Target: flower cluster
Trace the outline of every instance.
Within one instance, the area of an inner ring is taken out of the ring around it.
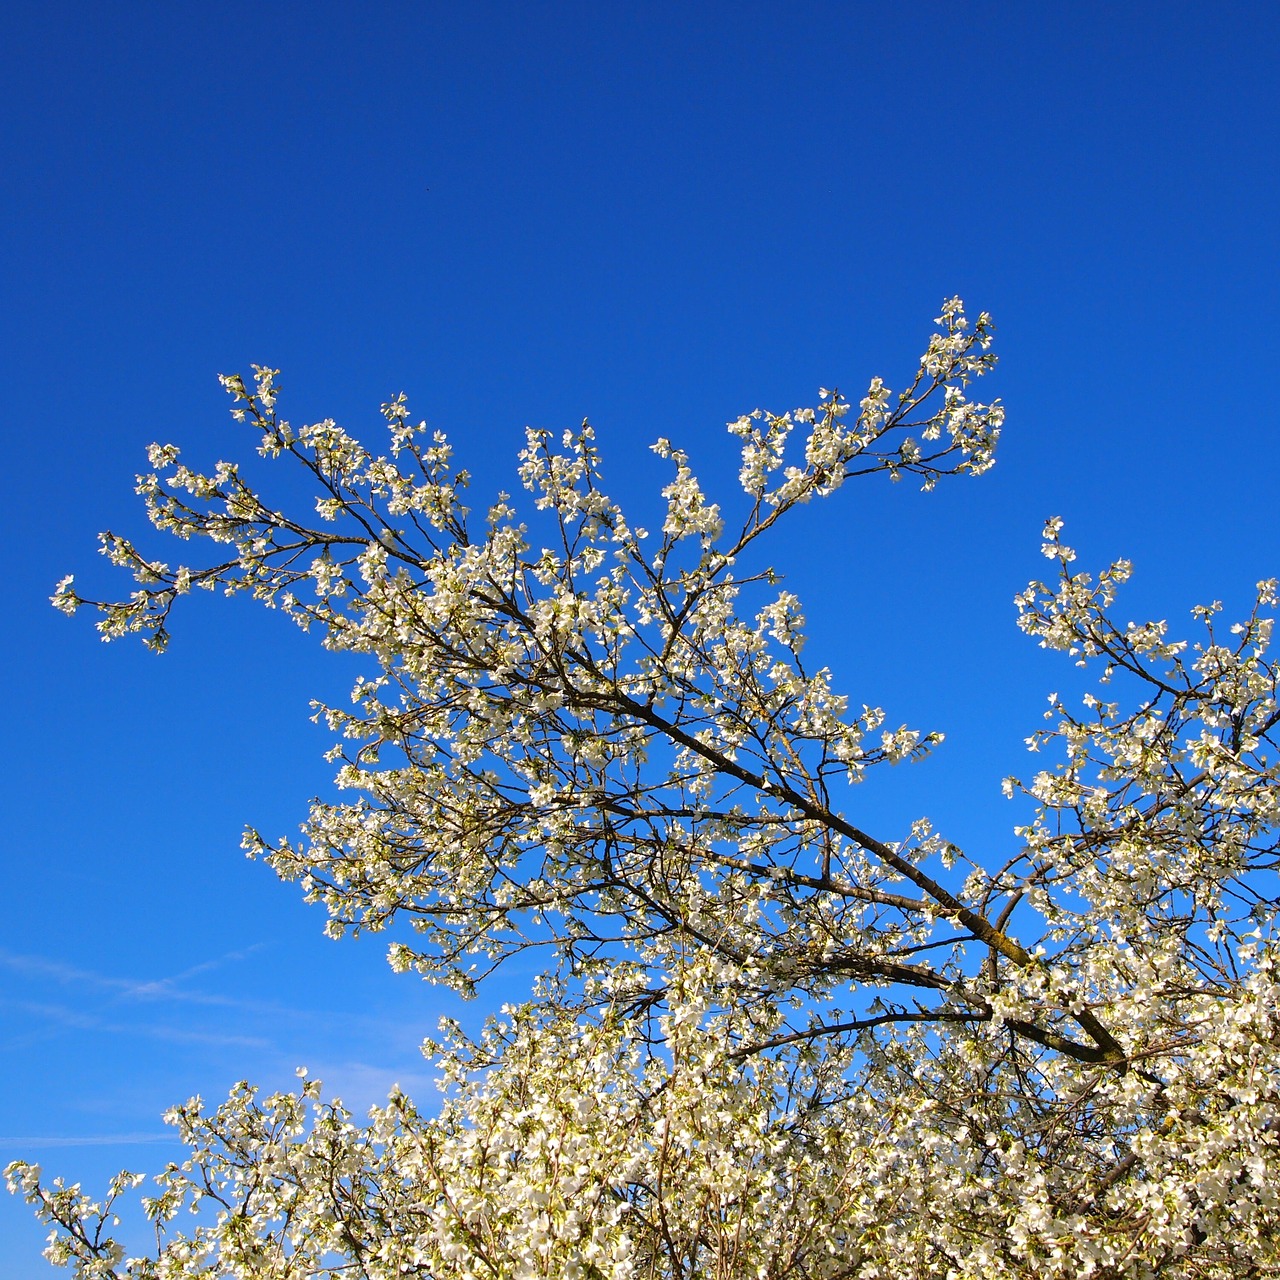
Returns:
[[[507,957],[542,948],[548,971],[532,1003],[507,1010],[474,1042],[452,1027],[432,1046],[445,1097],[431,1113],[398,1094],[359,1124],[313,1082],[264,1100],[245,1084],[213,1111],[194,1100],[170,1114],[192,1154],[143,1202],[158,1231],[153,1255],[125,1260],[109,1229],[127,1174],[99,1204],[18,1161],[9,1182],[52,1228],[48,1257],[88,1277],[574,1277],[1155,1278],[1273,1274],[1280,1265],[1280,1044],[1273,925],[1280,776],[1276,762],[1277,668],[1268,652],[1277,587],[1263,582],[1252,614],[1220,636],[1215,604],[1197,612],[1207,634],[1193,647],[1160,622],[1116,624],[1110,612],[1130,565],[1084,575],[1051,520],[1043,546],[1058,575],[1017,597],[1023,630],[1099,674],[1078,708],[1053,695],[1046,727],[1028,740],[1046,767],[1003,785],[1026,809],[1010,852],[979,861],[919,819],[877,836],[848,817],[849,790],[871,770],[921,756],[942,740],[841,693],[832,671],[804,660],[804,608],[759,558],[767,537],[794,509],[875,473],[933,485],[990,468],[1004,413],[968,395],[993,366],[991,322],[951,299],[901,392],[876,377],[856,405],[827,389],[812,408],[747,414],[728,424],[741,449],[739,506],[710,501],[685,452],[663,439],[653,447],[674,469],[657,532],[635,527],[608,493],[593,430],[528,434],[518,473],[534,507],[527,524],[506,494],[473,522],[448,440],[411,421],[404,396],[385,404],[389,452],[376,457],[330,420],[296,429],[277,415],[276,370],[223,381],[261,453],[304,469],[319,521],[276,511],[227,462],[201,474],[159,445],[137,487],[157,528],[222,548],[208,563],[172,568],[108,533],[103,550],[137,579],[125,601],[90,601],[64,578],[54,605],[97,608],[104,637],[135,633],[162,648],[174,602],[193,587],[248,593],[369,663],[347,706],[322,706],[346,799],[314,802],[299,842],[247,833],[245,846],[327,911],[329,932],[388,931],[391,966],[470,992]]]

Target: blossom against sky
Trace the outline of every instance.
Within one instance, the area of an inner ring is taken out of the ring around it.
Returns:
[[[104,650],[83,618],[69,623],[47,606],[58,578],[106,579],[94,535],[143,530],[132,484],[152,439],[174,440],[202,464],[239,451],[215,377],[264,361],[282,370],[282,409],[297,422],[332,416],[371,439],[382,428],[377,406],[403,390],[474,472],[478,506],[516,481],[525,425],[560,431],[590,417],[619,498],[645,520],[670,472],[647,448],[661,436],[689,454],[714,503],[735,492],[740,450],[723,425],[758,406],[786,410],[834,384],[860,396],[873,374],[899,386],[943,298],[956,294],[995,317],[1002,363],[991,382],[1009,410],[997,468],[953,494],[887,488],[823,512],[780,563],[841,686],[894,718],[949,735],[931,764],[898,772],[865,801],[905,831],[918,814],[966,842],[1009,838],[999,793],[1062,670],[1016,630],[1012,596],[1040,569],[1040,528],[1054,514],[1091,565],[1131,557],[1133,613],[1175,617],[1217,595],[1239,602],[1280,563],[1272,496],[1280,455],[1267,388],[1273,364],[1277,118],[1271,83],[1280,25],[1268,7],[1108,6],[742,6],[391,6],[372,16],[335,6],[221,5],[207,12],[79,3],[10,5],[2,22],[5,272],[6,444],[16,454],[5,519],[14,615],[2,638],[12,682],[5,769],[9,927],[0,945],[1,1147],[93,1184],[121,1166],[154,1168],[169,1154],[160,1113],[195,1091],[217,1098],[239,1076],[283,1084],[303,1062],[361,1109],[396,1081],[427,1101],[431,1071],[415,1048],[453,998],[387,970],[381,942],[327,942],[320,915],[237,850],[242,825],[291,834],[330,775],[308,700],[342,696],[352,676],[277,618],[246,609],[191,608],[162,660],[126,644]],[[39,1276],[39,1232],[20,1203],[0,1199],[0,1273]]]

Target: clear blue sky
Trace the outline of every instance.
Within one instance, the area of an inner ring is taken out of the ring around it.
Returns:
[[[239,1076],[280,1086],[302,1062],[362,1109],[396,1080],[425,1097],[430,1073],[415,1048],[451,1001],[385,969],[380,945],[326,943],[320,916],[237,851],[241,824],[289,834],[329,775],[307,699],[342,695],[349,675],[275,617],[203,600],[177,619],[169,655],[98,643],[87,620],[59,617],[45,600],[64,572],[103,585],[93,535],[142,525],[130,485],[150,439],[174,439],[196,460],[248,453],[234,437],[214,375],[265,361],[282,369],[286,414],[377,431],[377,404],[403,388],[416,409],[454,436],[483,493],[508,486],[525,424],[561,428],[592,416],[621,491],[642,501],[663,474],[644,446],[666,434],[724,481],[735,472],[726,418],[810,402],[820,384],[857,392],[873,372],[900,386],[943,296],[956,293],[997,317],[1008,434],[995,473],[945,493],[847,489],[774,554],[809,607],[815,646],[853,697],[950,738],[934,764],[897,774],[864,802],[890,838],[919,812],[978,849],[1010,839],[997,781],[1023,765],[1020,744],[1064,670],[1017,633],[1010,598],[1039,568],[1040,522],[1059,513],[1086,561],[1133,557],[1132,612],[1175,616],[1207,597],[1240,602],[1256,578],[1280,572],[1275,408],[1280,11],[1267,4],[595,4],[183,5],[10,0],[0,21],[0,249],[8,621],[0,641],[9,681],[3,769],[6,927],[0,940],[0,1161],[24,1155],[94,1186],[119,1167],[155,1169],[170,1155],[159,1113],[195,1091],[216,1099]],[[0,1276],[42,1276],[39,1232],[18,1202],[0,1197]]]

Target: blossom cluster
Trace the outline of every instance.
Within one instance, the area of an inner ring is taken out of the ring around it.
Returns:
[[[1045,768],[1004,787],[1024,808],[1011,850],[979,860],[919,818],[877,836],[850,818],[851,789],[872,770],[923,756],[942,741],[842,692],[832,671],[805,658],[805,609],[760,558],[769,536],[795,510],[862,476],[912,477],[924,488],[991,468],[1004,411],[969,394],[994,365],[991,320],[950,298],[902,391],[875,377],[856,404],[825,388],[813,407],[735,418],[742,496],[711,502],[686,452],[663,438],[653,448],[673,469],[651,534],[609,497],[594,429],[528,433],[518,469],[531,513],[503,493],[475,520],[448,439],[412,421],[403,395],[385,405],[389,452],[377,457],[332,421],[296,428],[278,416],[276,370],[223,381],[262,455],[303,468],[319,519],[276,511],[227,462],[197,473],[165,444],[137,485],[156,528],[221,547],[207,563],[173,568],[109,533],[103,551],[137,580],[126,600],[91,601],[64,578],[54,605],[97,609],[105,638],[134,633],[161,649],[176,600],[193,588],[248,593],[368,664],[347,705],[316,708],[335,735],[341,802],[314,801],[299,842],[246,833],[245,846],[325,909],[331,934],[387,931],[391,965],[470,993],[510,956],[543,950],[548,970],[532,1002],[506,1010],[473,1042],[453,1026],[429,1049],[445,1092],[439,1108],[422,1111],[398,1092],[360,1124],[314,1082],[265,1099],[245,1083],[211,1111],[196,1098],[170,1115],[191,1153],[143,1203],[158,1232],[151,1256],[125,1259],[110,1230],[125,1174],[101,1204],[18,1161],[8,1177],[52,1229],[48,1256],[86,1277],[611,1277],[937,1277],[1228,1277],[1280,1269],[1280,1033],[1276,997],[1277,668],[1268,651],[1277,586],[1262,582],[1252,614],[1221,636],[1215,604],[1198,611],[1202,641],[1173,639],[1165,622],[1117,624],[1112,611],[1130,565],[1082,574],[1053,519],[1043,545],[1058,574],[1017,597],[1023,630],[1098,675],[1078,706],[1055,694],[1031,746]]]

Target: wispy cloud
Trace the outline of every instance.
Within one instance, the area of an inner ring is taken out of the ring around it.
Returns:
[[[192,966],[173,976],[153,981],[134,984],[127,994],[131,999],[188,999],[199,998],[199,993],[177,991],[178,984],[196,976],[244,959],[269,945],[265,943],[255,943],[248,947],[228,952],[221,956]]]
[[[0,1149],[19,1148],[29,1151],[39,1148],[97,1146],[117,1146],[168,1143],[177,1143],[176,1135],[172,1132],[155,1131],[140,1133],[45,1136],[0,1136]]]
[[[404,1062],[391,1066],[358,1061],[313,1061],[309,1065],[311,1075],[323,1081],[325,1097],[339,1099],[356,1115],[364,1115],[372,1105],[383,1106],[393,1086],[398,1087],[422,1106],[427,1106],[435,1093],[436,1079],[417,1062],[411,1067]]]
[[[63,984],[85,985],[100,990],[123,991],[136,985],[128,980],[110,977],[38,956],[16,954],[0,949],[0,965],[11,971],[34,977],[48,978]]]
[[[120,1000],[168,1000],[198,1003],[236,1003],[226,997],[212,996],[206,993],[181,990],[180,984],[196,976],[239,961],[266,947],[267,943],[257,943],[245,948],[240,948],[192,966],[175,975],[152,980],[136,980],[104,974],[40,956],[13,953],[0,948],[0,966],[29,977],[49,979],[64,985],[74,985],[111,993]]]
[[[372,1016],[366,1011],[334,1008],[328,1001],[317,1001],[319,1007],[206,991],[185,989],[178,985],[225,965],[236,963],[273,945],[269,943],[257,943],[199,963],[171,976],[146,980],[129,979],[93,971],[37,955],[13,953],[0,948],[0,969],[106,995],[106,999],[97,1001],[90,1008],[98,1010],[114,1007],[121,1010],[131,1004],[161,1003],[223,1009],[240,1014],[267,1018],[275,1028],[287,1021],[294,1024],[324,1027],[334,1024],[349,1029],[357,1024],[367,1030],[398,1030],[403,1028],[403,1019]],[[71,1017],[92,1015],[64,1010],[63,1025],[98,1025],[94,1023],[75,1024]],[[424,1012],[424,1028],[434,1024],[435,1008]],[[24,1006],[35,1012],[36,1004]],[[57,1007],[49,1005],[50,1017]]]
[[[121,1022],[109,1020],[91,1012],[58,1004],[4,999],[0,997],[0,1006],[41,1019],[53,1026],[42,1031],[33,1031],[6,1042],[10,1049],[47,1037],[51,1030],[65,1029],[148,1038],[167,1042],[200,1044],[216,1047],[242,1047],[264,1049],[272,1047],[272,1042],[266,1038],[241,1034],[201,1030],[171,1024],[152,1022]]]

